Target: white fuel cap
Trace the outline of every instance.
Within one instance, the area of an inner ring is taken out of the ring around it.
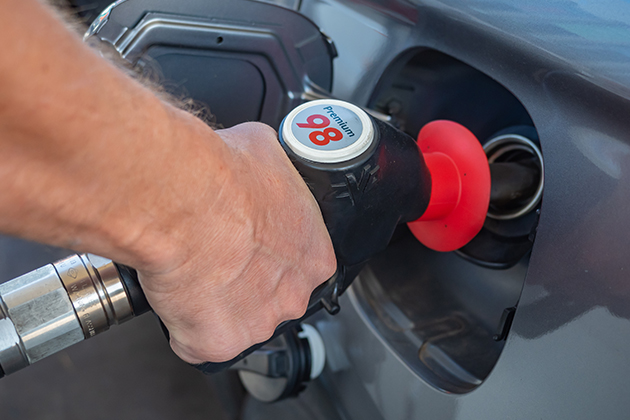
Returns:
[[[297,107],[287,115],[283,123],[281,134],[284,142],[292,151],[302,158],[319,163],[338,163],[347,161],[358,157],[368,149],[374,140],[374,128],[371,119],[365,111],[354,105],[343,101],[323,99],[308,102]]]

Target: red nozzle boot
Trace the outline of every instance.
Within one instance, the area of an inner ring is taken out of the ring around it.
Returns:
[[[481,145],[475,136],[467,129],[461,125],[452,121],[438,120],[424,126],[418,136],[418,145],[431,175],[431,195],[429,204],[423,216],[415,221],[408,223],[409,228],[417,239],[426,246],[437,251],[453,251],[465,245],[477,235],[483,226],[489,206],[491,181],[488,161]]]

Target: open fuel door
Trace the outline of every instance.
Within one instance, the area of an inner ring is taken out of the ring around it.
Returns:
[[[312,93],[321,90],[330,91],[332,82],[332,60],[336,54],[333,45],[310,20],[295,11],[270,4],[246,0],[122,0],[116,2],[103,11],[89,29],[86,38],[111,44],[123,58],[146,74],[158,74],[158,82],[177,97],[188,97],[208,107],[218,123],[226,128],[245,121],[262,121],[277,129],[283,117]]]

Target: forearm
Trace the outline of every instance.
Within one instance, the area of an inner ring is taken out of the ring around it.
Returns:
[[[160,101],[147,89],[117,70],[84,45],[59,22],[48,9],[35,0],[12,2],[1,0],[0,33],[9,40],[0,56],[0,217],[0,231],[81,251],[96,252],[139,267],[153,265],[168,241],[176,247],[177,234],[169,225],[169,218],[185,218],[189,197],[185,190],[200,187],[201,176],[191,179],[190,172],[205,171],[203,191],[211,195],[217,193],[224,170],[220,153],[225,147],[220,138],[198,121]],[[207,159],[217,164],[208,165]]]

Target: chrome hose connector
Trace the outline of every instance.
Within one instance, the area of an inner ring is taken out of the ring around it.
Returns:
[[[60,261],[45,266],[0,285],[0,367],[4,374],[10,374],[74,344],[108,330],[111,325],[121,323],[133,318],[133,309],[115,264],[110,260],[90,254],[72,256]]]

